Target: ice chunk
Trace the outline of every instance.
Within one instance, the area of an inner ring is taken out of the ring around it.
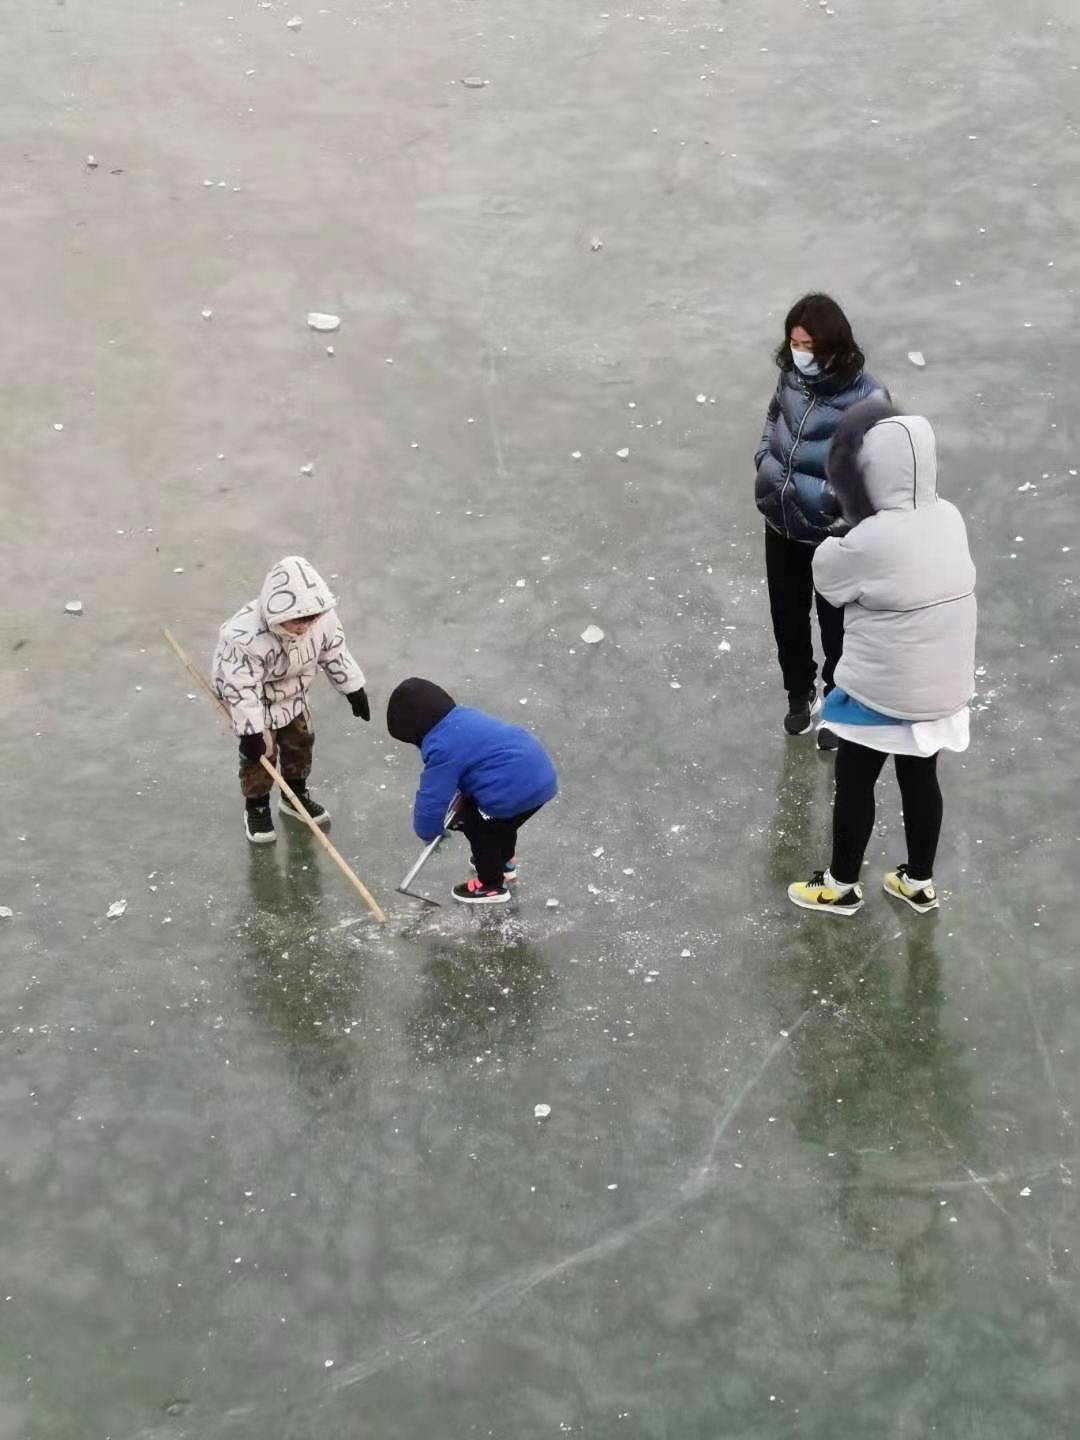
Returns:
[[[515,583],[515,588],[524,589],[526,586],[526,580],[523,578],[519,578]]]
[[[599,252],[603,247],[603,241],[598,237],[593,237],[591,241],[590,247],[593,252]]]
[[[0,918],[6,919],[9,918],[13,918],[14,912],[12,908],[7,906],[0,906]]]
[[[201,314],[202,318],[207,321],[211,320],[213,313],[212,309],[202,309]]]
[[[917,350],[908,352],[908,359],[916,368],[924,368],[926,364],[925,358],[922,352]]]
[[[306,463],[300,467],[300,472],[302,475],[309,476],[313,474],[314,466],[312,463]]]
[[[328,333],[336,331],[340,328],[340,317],[331,314],[318,312],[310,312],[307,317],[307,323],[309,327],[316,331]]]
[[[66,603],[64,607],[65,613],[75,615],[81,615],[83,612],[83,606],[81,601],[77,600],[73,600]]]
[[[127,906],[127,902],[126,898],[122,898],[111,903],[106,912],[107,918],[118,918],[125,913]]]
[[[286,22],[287,28],[293,31],[297,31],[302,28],[303,22],[302,17],[297,16],[293,16]]]
[[[669,682],[670,688],[674,690],[678,690],[682,688],[681,683],[674,679]]]
[[[560,903],[558,899],[554,898],[548,898],[545,903],[546,907],[552,909],[559,908]]]
[[[90,170],[96,169],[98,165],[98,162],[93,154],[89,154],[86,158],[86,168]]]
[[[619,448],[615,453],[618,458],[624,461],[628,460],[630,455],[630,451],[628,447]]]
[[[54,422],[53,427],[54,431],[60,432],[64,430],[64,426],[62,422]]]
[[[717,649],[722,652],[730,652],[732,647],[727,640],[721,640]]]
[[[599,858],[605,854],[605,848],[603,845],[599,845],[591,851],[593,858]]]
[[[487,79],[475,76],[465,76],[462,82],[466,88],[470,88],[477,89],[486,87],[489,83]]]
[[[600,643],[605,637],[605,632],[598,626],[594,624],[590,624],[581,634],[581,639],[586,643],[592,645]]]
[[[699,404],[705,404],[707,401],[707,395],[703,393],[699,393],[696,397],[696,402]]]
[[[544,1103],[539,1103],[534,1106],[534,1116],[538,1119],[544,1119],[551,1115],[551,1105]]]
[[[172,574],[184,574],[184,567],[174,567]]]
[[[681,952],[680,951],[681,958],[690,958],[692,954],[691,950],[688,948],[683,948]]]
[[[571,452],[571,458],[575,460],[580,460],[582,457],[582,453],[578,450],[573,451],[575,452]]]

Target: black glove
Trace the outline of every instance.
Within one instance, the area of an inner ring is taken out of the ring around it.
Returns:
[[[257,763],[260,757],[266,753],[266,746],[264,737],[262,733],[256,733],[241,736],[239,742],[239,751],[242,759],[250,763]]]
[[[370,707],[365,688],[361,687],[345,696],[355,716],[365,721],[370,721]]]

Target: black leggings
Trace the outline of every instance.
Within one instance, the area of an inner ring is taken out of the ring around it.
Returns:
[[[472,799],[467,799],[459,815],[458,826],[465,834],[471,845],[473,863],[479,878],[489,889],[503,886],[504,867],[514,856],[519,828],[538,812],[536,808],[502,819],[484,816]]]
[[[884,753],[841,739],[836,759],[836,787],[833,820],[833,847],[830,872],[834,880],[850,885],[857,882],[874,824],[875,812],[874,787],[888,756]],[[901,795],[907,848],[907,868],[912,877],[925,880],[932,878],[943,813],[943,801],[937,777],[937,754],[927,757],[895,756],[895,767]]]

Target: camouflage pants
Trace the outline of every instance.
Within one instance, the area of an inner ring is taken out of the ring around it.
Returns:
[[[305,712],[281,729],[269,732],[271,747],[266,758],[278,766],[284,778],[294,787],[304,787],[311,770],[314,739],[314,732],[310,715]],[[249,762],[240,757],[239,776],[242,794],[246,800],[260,799],[269,796],[273,785],[271,778],[259,762]]]

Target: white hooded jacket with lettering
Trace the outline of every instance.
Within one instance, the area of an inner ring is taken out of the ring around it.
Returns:
[[[267,574],[259,597],[243,607],[221,627],[212,665],[214,685],[230,713],[238,736],[282,728],[305,711],[307,691],[317,669],[322,669],[335,689],[345,695],[365,686],[364,674],[346,646],[344,632],[334,608],[337,601],[318,572],[301,556],[286,556]],[[303,636],[293,637],[280,628],[282,622],[312,615],[320,616]]]
[[[935,434],[922,416],[899,415],[883,402],[870,399],[849,411],[835,434],[829,460],[829,480],[852,527],[844,537],[826,539],[814,553],[814,586],[833,606],[844,606],[844,650],[835,672],[835,683],[860,703],[892,717],[913,721],[943,719],[961,709],[973,695],[976,624],[975,575],[963,519],[954,505],[938,497]]]

